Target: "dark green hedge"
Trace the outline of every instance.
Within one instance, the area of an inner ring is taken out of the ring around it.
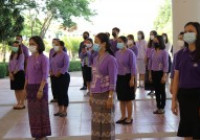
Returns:
[[[71,61],[70,63],[69,72],[77,71],[81,71],[81,65],[80,61]]]
[[[3,78],[7,76],[8,74],[8,65],[5,63],[0,63],[0,78]]]
[[[9,75],[8,68],[8,63],[0,63],[0,78],[3,78]],[[81,71],[81,65],[80,61],[71,61],[70,63],[69,72],[77,71]]]

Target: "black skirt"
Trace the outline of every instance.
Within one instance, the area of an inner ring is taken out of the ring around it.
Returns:
[[[89,68],[86,64],[83,68],[83,73],[85,77],[86,82],[91,82],[92,78],[92,70],[90,66]]]
[[[117,81],[117,85],[116,89],[117,95],[119,101],[130,101],[135,99],[135,87],[130,87],[129,83],[131,78],[131,74],[126,74],[128,75],[118,75]]]
[[[11,79],[10,84],[11,90],[23,90],[24,89],[25,79],[25,72],[21,70],[22,71],[18,71],[15,75],[14,73],[14,80],[12,81]]]
[[[179,102],[180,114],[180,120],[178,132],[178,136],[181,137],[193,137],[193,139],[200,139],[200,89],[179,89],[177,97]]]

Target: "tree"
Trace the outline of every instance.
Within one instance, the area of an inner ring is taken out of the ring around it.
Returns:
[[[85,17],[83,18],[89,21],[89,17],[95,14],[95,12],[91,10],[90,10],[89,6],[90,2],[89,0],[46,0],[46,9],[44,10],[46,13],[46,17],[42,26],[42,28],[40,34],[40,35],[43,39],[53,19],[61,19],[63,24],[61,25],[65,28],[69,28],[69,29],[76,26],[76,24],[73,20],[73,17]]]
[[[21,10],[26,8],[27,7],[34,6],[34,4],[32,1],[26,0],[0,0],[0,37],[0,43],[2,43],[3,44],[1,48],[1,49],[3,56],[3,62],[5,62],[6,48],[6,43],[7,45],[9,41],[23,30],[24,17],[20,14]]]
[[[154,27],[159,33],[163,33],[164,32],[168,34],[170,39],[172,38],[172,5],[171,0],[165,0],[163,4],[164,5],[161,5],[158,15],[154,22]]]

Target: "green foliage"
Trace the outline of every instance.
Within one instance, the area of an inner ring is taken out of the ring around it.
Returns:
[[[167,33],[169,35],[169,39],[172,40],[172,5],[171,0],[164,0],[164,1],[163,5],[161,5],[158,16],[157,17],[154,22],[154,27],[158,32],[159,33]]]
[[[4,78],[7,74],[8,72],[7,65],[4,63],[0,63],[0,78]]]
[[[69,73],[70,72],[77,71],[81,71],[81,65],[80,61],[70,61]]]

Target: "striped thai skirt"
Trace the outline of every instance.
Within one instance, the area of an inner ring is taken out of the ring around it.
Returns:
[[[115,132],[114,115],[114,107],[110,109],[107,109],[106,107],[106,103],[108,99],[109,93],[110,92],[107,92],[103,93],[97,93],[93,94],[91,105],[92,111],[92,124],[91,122],[92,133],[91,140],[115,140]]]
[[[40,85],[38,84],[28,84],[26,89],[27,93],[28,105],[28,111],[30,128],[32,137],[35,138],[40,138],[45,137],[51,135],[50,121],[49,116],[48,99],[48,85],[45,85],[43,92],[43,96],[41,100],[37,99],[37,93],[39,89]]]

